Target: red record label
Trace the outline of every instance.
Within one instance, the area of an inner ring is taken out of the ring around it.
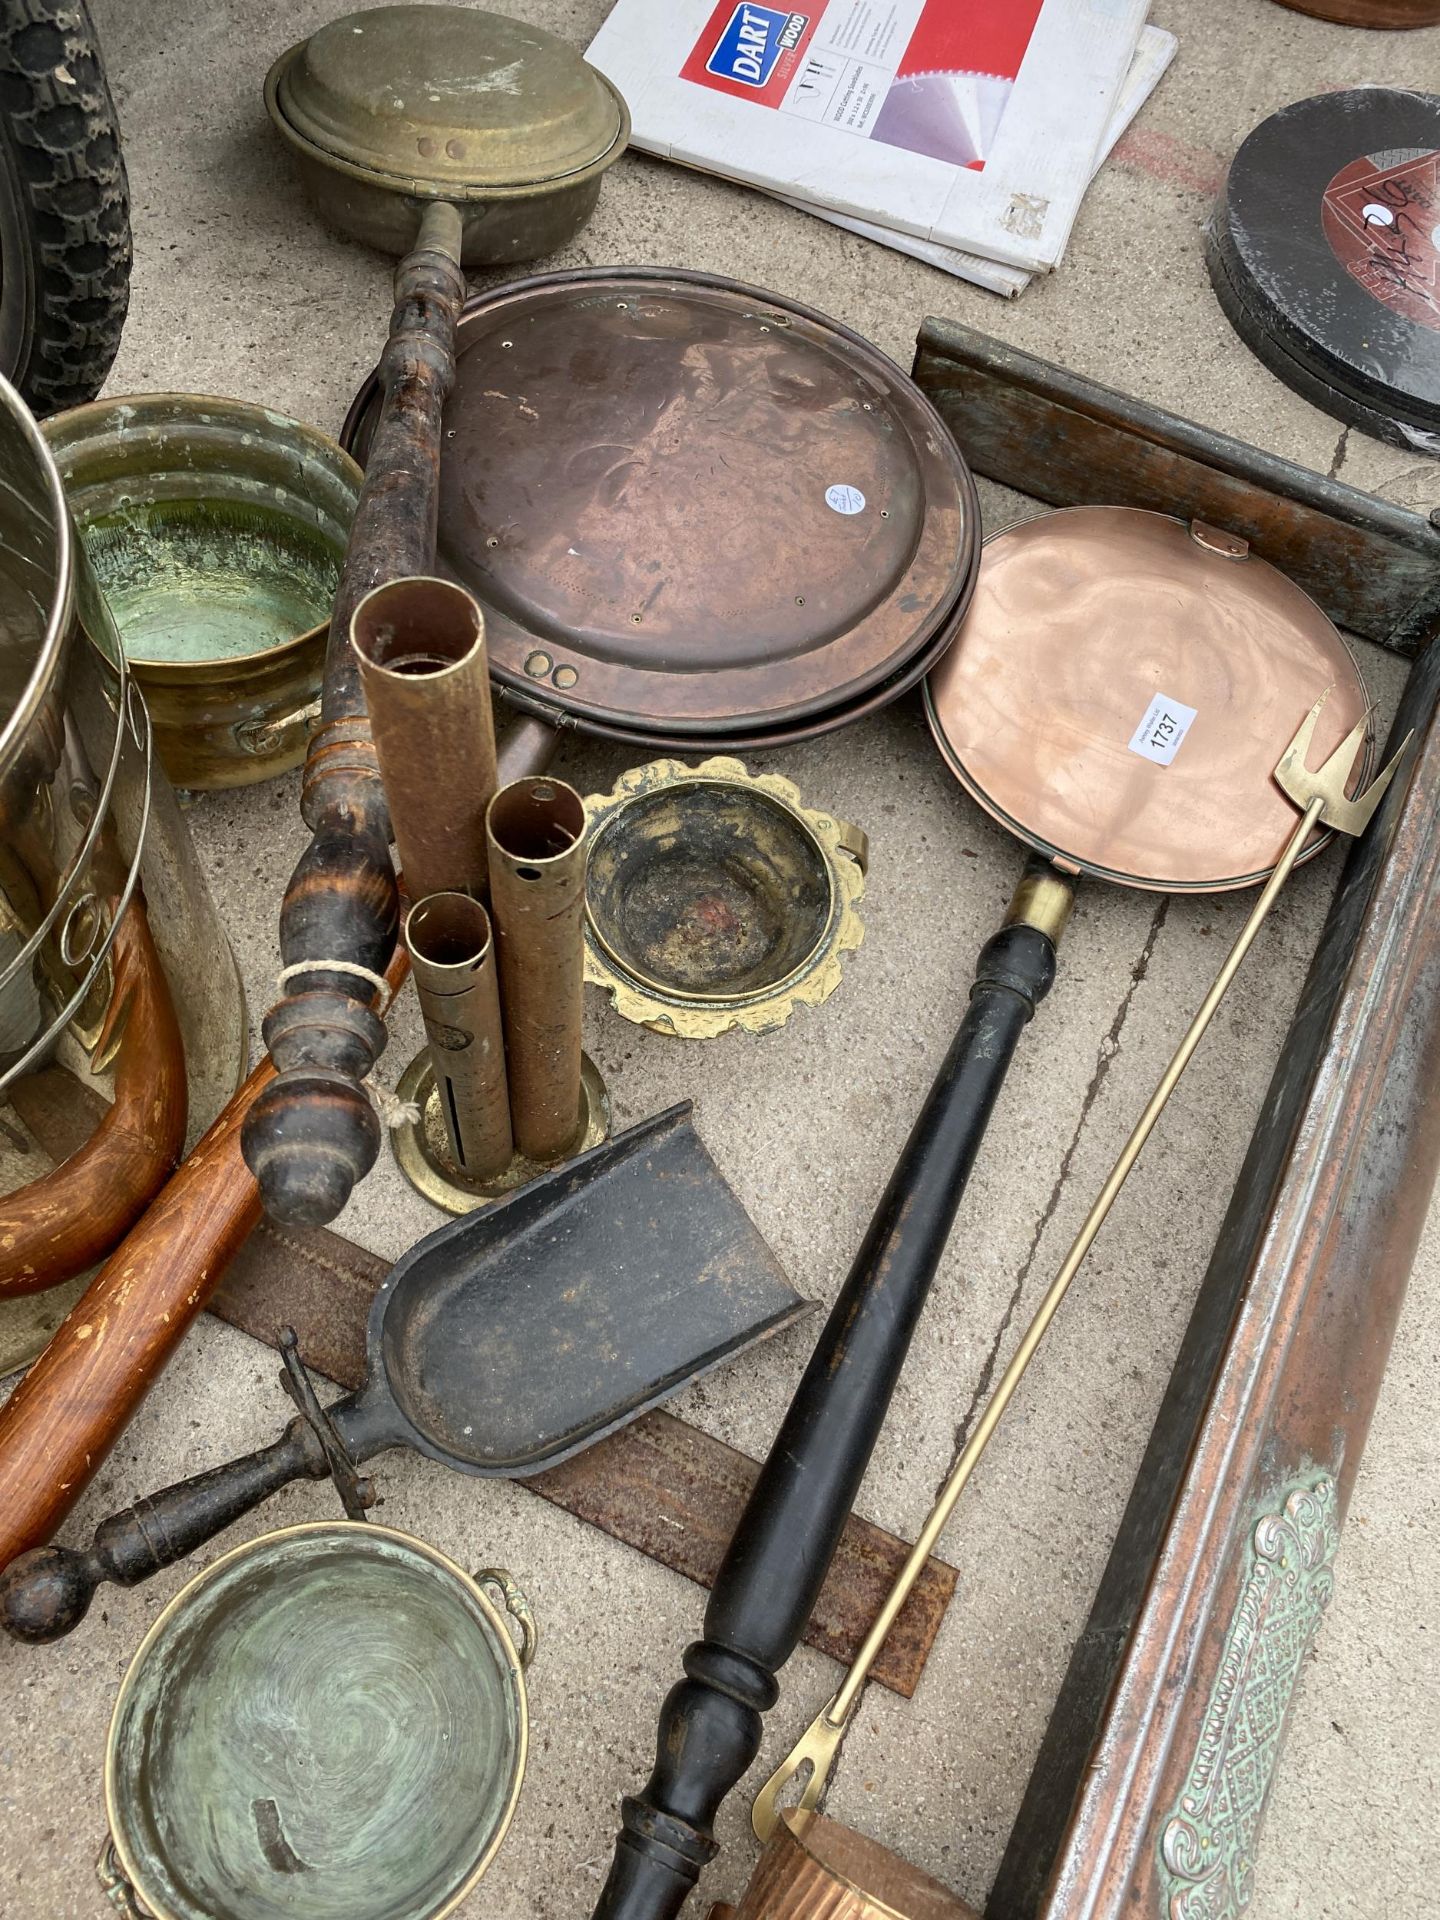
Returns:
[[[1440,331],[1440,151],[1434,151],[1385,167],[1363,156],[1336,173],[1323,193],[1322,222],[1329,245],[1349,275],[1373,297],[1404,317]]]

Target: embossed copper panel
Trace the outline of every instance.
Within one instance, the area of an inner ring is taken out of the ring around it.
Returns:
[[[992,816],[1064,869],[1151,889],[1204,891],[1251,885],[1269,873],[1295,825],[1296,812],[1272,774],[1310,704],[1332,688],[1317,728],[1312,761],[1317,766],[1367,709],[1365,689],[1347,645],[1322,610],[1278,570],[1248,554],[1243,541],[1161,515],[1123,508],[1084,507],[1042,516],[993,537],[984,548],[975,594],[956,642],[926,685],[927,714],[940,749],[968,791]],[[1372,752],[1368,746],[1353,787],[1367,783]]]
[[[971,588],[978,555],[978,517],[969,470],[931,406],[895,364],[835,322],[773,295],[681,272],[572,273],[521,282],[469,303],[460,323],[457,383],[446,408],[439,521],[439,559],[482,600],[493,675],[516,693],[597,731],[649,740],[710,736],[750,744],[856,715],[913,683],[946,640]],[[369,414],[362,395],[350,427],[362,460]]]

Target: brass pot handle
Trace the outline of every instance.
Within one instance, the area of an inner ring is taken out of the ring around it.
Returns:
[[[498,1590],[504,1609],[516,1623],[521,1637],[518,1658],[522,1672],[528,1669],[534,1658],[538,1645],[538,1627],[528,1598],[508,1572],[502,1569],[486,1568],[476,1573],[475,1580],[482,1589],[492,1586]]]
[[[864,830],[838,816],[832,816],[838,839],[839,850],[855,862],[863,875],[868,875],[869,849],[868,836]]]
[[[236,727],[235,738],[238,746],[246,753],[257,756],[269,753],[294,736],[298,727],[302,738],[308,740],[318,728],[321,717],[321,701],[318,696],[301,708],[281,716],[247,721]]]
[[[97,1863],[97,1875],[101,1887],[114,1910],[124,1920],[152,1920],[146,1909],[142,1907],[133,1887],[121,1865],[113,1837],[108,1834]]]

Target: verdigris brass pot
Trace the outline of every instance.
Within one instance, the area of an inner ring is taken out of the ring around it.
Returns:
[[[91,1265],[109,1254],[165,1183],[181,1150],[208,1128],[244,1073],[248,1033],[238,972],[175,796],[153,756],[151,722],[69,513],[59,473],[44,436],[13,388],[0,379],[0,1100],[8,1110],[0,1134],[0,1375],[34,1358],[70,1309]]]
[[[242,786],[273,777],[299,764],[317,719],[329,614],[363,476],[353,461],[327,435],[271,409],[206,395],[161,393],[101,400],[50,419],[43,430],[60,470],[69,505],[149,710],[160,760],[176,786],[201,790]]]
[[[204,1568],[159,1615],[122,1680],[109,1735],[104,1782],[110,1834],[99,1863],[100,1880],[118,1913],[140,1920],[442,1920],[484,1875],[513,1817],[526,1762],[528,1721],[524,1675],[537,1643],[531,1608],[508,1574],[490,1569],[471,1578],[437,1550],[403,1533],[363,1522],[332,1521],[283,1529],[249,1542]],[[521,1638],[517,1646],[486,1587],[496,1589]]]

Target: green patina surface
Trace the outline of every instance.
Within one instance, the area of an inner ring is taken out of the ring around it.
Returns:
[[[510,1668],[474,1598],[412,1545],[374,1529],[337,1525],[311,1534],[269,1536],[223,1568],[171,1617],[130,1676],[114,1735],[116,1833],[147,1905],[182,1920],[419,1920],[442,1909],[472,1871],[504,1818],[519,1756],[519,1704]]]
[[[1239,1920],[1253,1894],[1257,1843],[1295,1686],[1334,1589],[1333,1563],[1339,1544],[1338,1496],[1334,1477],[1323,1473],[1277,1497],[1253,1523],[1249,1570],[1232,1617],[1202,1731],[1184,1791],[1161,1835],[1159,1864],[1165,1895],[1164,1920]]]
[[[284,509],[266,503],[203,499],[142,501],[85,522],[84,541],[130,658],[141,661],[199,663],[247,657],[280,645],[325,620],[338,583],[341,554],[334,542]]]

